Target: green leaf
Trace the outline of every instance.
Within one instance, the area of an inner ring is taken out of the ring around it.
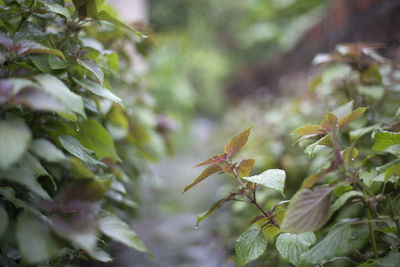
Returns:
[[[3,178],[9,181],[14,182],[20,184],[24,186],[29,190],[33,192],[39,196],[44,199],[50,199],[50,197],[47,192],[43,189],[39,182],[36,180],[34,170],[26,166],[22,167],[13,167],[6,170],[1,174],[1,178]]]
[[[147,252],[151,254],[149,251],[140,239],[134,230],[127,224],[121,220],[116,216],[110,212],[103,210],[100,215],[98,220],[100,231],[107,236],[116,241],[120,242],[129,247],[137,250],[143,252]]]
[[[340,209],[341,207],[345,205],[348,200],[355,197],[363,198],[364,197],[363,193],[356,191],[349,191],[340,196],[332,205],[330,210],[330,214],[329,217],[336,211]]]
[[[136,34],[138,36],[142,38],[147,38],[147,36],[141,32],[136,30],[120,21],[116,18],[111,15],[111,14],[104,10],[102,10],[97,14],[97,18],[100,20],[103,20],[111,23],[118,26],[129,30]]]
[[[212,206],[206,211],[198,215],[197,218],[196,227],[198,227],[200,222],[205,219],[211,215],[218,209],[226,202],[232,199],[235,195],[234,193],[229,196],[225,198],[219,200],[212,204]]]
[[[251,261],[255,260],[263,254],[267,246],[267,240],[262,231],[258,229],[255,229],[242,233],[235,243],[235,250],[237,261],[238,267],[244,266]]]
[[[19,47],[18,51],[20,55],[37,54],[45,54],[54,55],[59,57],[64,60],[65,60],[63,53],[59,50],[47,47],[43,45],[30,40],[23,40],[18,42]]]
[[[349,135],[350,137],[350,141],[352,141],[356,138],[364,136],[364,135],[380,128],[380,125],[378,124],[374,124],[376,125],[367,126],[369,127],[360,128],[350,131]]]
[[[102,125],[96,121],[91,119],[89,119],[79,123],[77,134],[76,132],[76,137],[84,147],[91,150],[95,152],[97,156],[101,159],[105,158],[113,160],[119,160],[114,144],[113,139]]]
[[[3,207],[4,206],[0,205],[0,237],[2,236],[7,229],[8,223],[8,215],[6,211]]]
[[[14,105],[19,105],[30,108],[34,110],[43,111],[48,111],[67,112],[66,108],[61,104],[61,102],[51,95],[37,87],[33,86],[27,86],[18,91],[18,93],[12,98],[10,102]]]
[[[376,261],[380,267],[396,267],[399,265],[400,259],[400,253],[396,250],[398,249],[393,249],[385,256],[384,257],[377,260]]]
[[[316,242],[316,238],[313,232],[307,232],[306,233],[296,234],[286,233],[280,234],[277,238],[276,243],[276,247],[281,256],[292,264],[297,266],[300,261],[300,257],[302,253],[306,252],[309,248],[312,245]]]
[[[400,133],[394,132],[382,131],[378,131],[380,132],[375,133],[375,142],[372,148],[376,151],[384,151],[391,146],[400,144]]]
[[[234,154],[242,148],[246,143],[250,134],[251,130],[253,126],[250,126],[249,128],[243,131],[235,136],[228,142],[226,144],[224,148],[224,152],[228,155],[229,158],[232,158]]]
[[[74,78],[72,79],[80,86],[91,92],[96,95],[109,99],[122,106],[123,106],[122,101],[121,99],[114,94],[109,90],[96,83],[92,81],[87,79],[83,80],[78,80]]]
[[[295,130],[292,134],[305,135],[314,135],[325,134],[325,132],[323,128],[319,125],[308,125],[301,127]]]
[[[266,171],[265,171],[261,174],[248,177],[244,177],[242,178],[251,182],[257,183],[279,192],[283,195],[284,186],[285,184],[286,174],[284,170],[278,169],[270,169]]]
[[[358,84],[357,89],[358,93],[371,97],[374,100],[378,100],[382,98],[384,94],[384,89],[382,86],[376,85],[370,85],[366,86],[361,84]]]
[[[88,70],[93,74],[94,74],[101,84],[102,86],[104,82],[104,74],[103,72],[96,62],[90,59],[86,59],[80,60],[82,59],[77,59],[78,64],[82,66]]]
[[[186,186],[185,187],[182,193],[182,194],[184,193],[191,188],[205,179],[211,175],[215,173],[221,172],[223,171],[221,167],[218,165],[210,165],[212,166],[208,166],[199,176],[197,176],[193,182]]]
[[[16,228],[16,237],[21,254],[24,261],[30,264],[38,264],[44,261],[55,257],[59,255],[60,251],[59,247],[55,240],[51,237],[50,230],[46,225],[42,223],[36,218],[24,211],[18,218]]]
[[[348,148],[342,152],[342,156],[344,161],[348,164],[358,156],[359,152],[356,148],[352,147],[350,147]]]
[[[50,11],[63,16],[67,19],[67,21],[69,20],[71,15],[67,8],[56,3],[48,0],[39,0],[39,2],[40,2],[46,6]]]
[[[41,158],[49,162],[59,162],[63,161],[67,158],[66,157],[62,151],[57,148],[54,144],[49,141],[45,139],[39,138],[41,139],[34,139],[31,145],[31,150],[37,155]]]
[[[351,100],[351,101],[339,107],[332,111],[332,115],[333,114],[340,120],[345,116],[349,114],[353,111],[353,104],[354,100]]]
[[[329,213],[331,195],[334,188],[332,187],[317,187],[312,190],[307,188],[304,188],[297,192],[292,198],[289,205],[283,222],[281,228],[283,231],[295,233],[310,232],[319,229],[327,220]]]
[[[224,162],[226,159],[226,155],[225,153],[221,153],[221,154],[214,155],[214,156],[209,158],[202,162],[194,166],[195,167],[197,167],[210,164],[218,164]]]
[[[4,169],[8,167],[19,160],[26,151],[30,143],[31,139],[31,133],[29,129],[23,122],[19,121],[8,121],[0,120],[0,169]]]
[[[322,129],[323,129],[326,131],[330,131],[335,127],[337,126],[338,121],[338,117],[329,111],[327,111],[323,119],[322,120],[320,125]]]
[[[349,225],[341,225],[332,229],[324,239],[319,242],[314,246],[310,249],[301,255],[302,262],[314,264],[323,264],[332,259],[340,255],[340,254],[346,247],[351,236],[351,229]]]
[[[106,165],[95,158],[95,152],[84,147],[78,140],[71,136],[67,135],[63,135],[58,137],[61,145],[63,146],[63,148],[76,157],[89,164],[95,165],[106,166]]]
[[[69,90],[64,83],[54,76],[48,74],[34,75],[34,79],[40,84],[42,89],[51,95],[55,97],[69,110],[76,113],[86,117],[84,110],[83,99],[78,95]]]
[[[366,107],[361,107],[346,115],[344,117],[340,119],[339,124],[340,129],[344,128],[345,127],[352,122],[362,116],[364,112],[369,108]]]
[[[239,177],[244,177],[249,176],[249,175],[255,164],[255,159],[247,159],[243,160],[239,163],[237,168]]]

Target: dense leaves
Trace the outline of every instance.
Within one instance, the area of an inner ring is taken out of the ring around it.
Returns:
[[[0,2],[0,218],[0,265],[11,266],[29,265],[36,266],[73,266],[78,260],[91,259],[106,262],[113,260],[107,251],[110,238],[138,251],[149,252],[134,231],[114,213],[130,221],[132,212],[138,205],[131,198],[137,198],[135,190],[130,184],[143,174],[149,159],[154,160],[162,154],[152,154],[148,149],[157,138],[159,146],[163,146],[162,134],[166,135],[168,130],[159,131],[156,124],[143,123],[136,119],[144,110],[148,120],[156,121],[157,116],[153,106],[138,98],[126,98],[127,92],[146,98],[150,98],[136,82],[126,81],[118,75],[134,75],[130,56],[119,58],[125,45],[135,46],[141,39],[142,34],[114,18],[114,9],[100,0],[53,1],[48,0],[28,1],[17,1],[5,0]],[[119,72],[119,64],[123,64],[125,68]]]

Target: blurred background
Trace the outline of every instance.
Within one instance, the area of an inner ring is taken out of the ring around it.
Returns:
[[[269,168],[281,168],[287,170],[288,182],[284,192],[288,198],[295,192],[310,170],[319,168],[324,162],[324,157],[310,161],[299,147],[290,145],[294,141],[290,133],[297,127],[307,122],[319,121],[325,108],[333,104],[320,96],[329,92],[323,90],[319,93],[309,90],[309,82],[318,70],[310,66],[315,54],[332,51],[337,44],[351,42],[368,42],[384,44],[383,53],[393,58],[399,58],[397,47],[400,41],[400,1],[378,0],[216,0],[191,1],[187,0],[107,0],[113,5],[123,21],[146,31],[149,37],[129,48],[129,56],[133,58],[136,76],[126,78],[139,80],[152,97],[146,100],[158,111],[157,126],[167,134],[164,139],[154,137],[152,141],[152,153],[158,156],[169,155],[148,167],[148,173],[136,190],[140,195],[140,207],[131,225],[159,261],[153,261],[148,255],[129,250],[115,243],[112,253],[116,260],[109,264],[95,264],[102,266],[234,266],[234,242],[256,212],[237,202],[226,205],[195,228],[196,215],[208,209],[212,203],[226,195],[236,186],[235,181],[224,175],[211,177],[181,196],[184,186],[192,181],[201,171],[192,167],[209,156],[222,151],[224,144],[234,135],[254,123],[254,129],[242,153],[256,159],[256,173]],[[286,266],[286,263],[278,262],[276,252],[270,251],[253,266]],[[260,193],[259,199],[267,208],[282,197],[268,191]],[[346,70],[336,68],[327,73],[325,79],[331,79]],[[139,118],[146,124],[145,112]]]

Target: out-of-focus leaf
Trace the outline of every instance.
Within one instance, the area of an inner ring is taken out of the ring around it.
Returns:
[[[339,107],[332,111],[333,114],[340,120],[345,116],[349,114],[353,111],[353,104],[354,100],[352,100],[347,103]]]
[[[199,176],[197,176],[193,182],[186,186],[185,187],[182,193],[182,194],[184,193],[191,188],[205,179],[211,175],[215,173],[221,172],[223,171],[221,167],[218,165],[210,165],[212,166],[208,166]]]
[[[332,205],[330,209],[330,213],[329,217],[336,211],[340,209],[343,205],[345,205],[348,200],[355,197],[364,198],[363,193],[362,193],[358,191],[349,191],[340,196]]]
[[[34,79],[40,84],[42,89],[51,95],[57,98],[57,100],[61,102],[67,109],[71,111],[86,117],[84,110],[83,99],[78,95],[69,90],[64,83],[54,76],[48,74],[34,75]]]
[[[0,204],[0,238],[7,229],[8,223],[8,215],[5,209]]]
[[[344,161],[348,164],[358,156],[359,152],[356,148],[352,147],[350,147],[348,148],[342,152],[342,156]]]
[[[101,84],[102,86],[104,82],[104,74],[103,72],[96,62],[90,59],[77,59],[78,64],[82,66],[88,70],[93,74],[94,74]]]
[[[217,164],[221,163],[226,160],[226,155],[225,153],[221,153],[221,154],[214,155],[214,156],[209,158],[202,162],[194,166],[195,167],[197,167],[210,164]]]
[[[24,211],[18,218],[16,228],[16,237],[21,254],[24,261],[30,264],[38,264],[44,261],[55,257],[59,255],[60,251],[60,247],[57,243],[52,237],[50,233],[50,229],[46,225],[42,223],[36,218]]]
[[[301,127],[292,132],[294,133],[292,134],[304,135],[302,136],[312,135],[317,134],[315,135],[321,134],[325,134],[325,132],[323,128],[319,125],[307,125],[302,127]]]
[[[236,260],[238,267],[244,266],[251,261],[255,260],[263,254],[267,246],[267,240],[262,231],[258,229],[252,229],[240,235],[235,244],[235,251],[237,260]]]
[[[96,18],[97,18],[98,6],[96,2],[98,2],[95,0],[73,0],[74,5],[78,11],[78,14],[83,17]]]
[[[323,119],[322,120],[320,125],[322,129],[323,129],[326,131],[330,131],[338,124],[338,120],[337,116],[332,113],[329,111],[327,111]]]
[[[0,169],[4,169],[8,167],[12,164],[16,162],[26,151],[30,143],[31,137],[31,133],[29,129],[23,122],[19,121],[8,121],[0,120]]]
[[[72,79],[80,86],[88,90],[94,94],[102,97],[107,98],[123,106],[122,101],[121,99],[114,94],[109,90],[96,83],[92,81],[87,79],[83,80],[78,80],[74,78]]]
[[[400,144],[400,133],[395,132],[381,131],[376,133],[375,134],[375,142],[372,148],[376,151],[384,151],[391,146]]]
[[[379,266],[384,267],[397,267],[400,261],[400,253],[395,249],[393,249],[385,256],[376,260],[376,262]]]
[[[147,36],[141,32],[136,30],[120,21],[105,10],[101,10],[97,15],[97,17],[99,20],[103,20],[111,23],[118,26],[129,30],[130,31],[134,32],[136,35],[142,38],[147,38]]]
[[[95,158],[95,152],[86,148],[75,138],[71,136],[67,135],[63,135],[59,137],[60,144],[64,147],[63,148],[76,157],[89,164],[96,165],[105,166],[105,164],[104,164]]]
[[[331,195],[334,188],[332,187],[317,187],[312,190],[307,188],[304,188],[299,191],[293,196],[287,209],[285,217],[281,226],[282,231],[294,233],[310,232],[319,229],[327,220],[329,213]]]
[[[300,257],[302,253],[306,252],[309,248],[312,245],[316,242],[316,238],[313,232],[307,232],[306,233],[294,234],[290,233],[286,233],[280,234],[277,238],[276,243],[276,247],[278,251],[283,258],[287,260],[294,265],[297,266],[300,261]]]
[[[63,16],[68,20],[69,20],[71,15],[67,8],[66,8],[63,6],[59,5],[59,4],[52,1],[46,0],[39,0],[39,2],[40,2],[46,6],[50,11]]]
[[[110,159],[114,161],[119,160],[113,141],[111,137],[106,130],[101,124],[94,120],[89,119],[82,122],[78,124],[79,130],[76,134],[76,137],[84,147],[91,150],[95,152],[97,156],[101,159],[105,158]]]
[[[317,86],[321,84],[322,80],[322,75],[315,75],[317,76],[313,77],[309,83],[309,90],[313,91],[314,90],[318,87]]]
[[[69,159],[69,160],[72,166],[72,172],[75,178],[78,179],[94,179],[95,177],[94,173],[85,166],[78,158],[73,157]]]
[[[63,161],[67,158],[66,157],[62,151],[58,149],[55,145],[46,139],[40,138],[41,139],[36,139],[32,141],[31,147],[32,151],[41,158],[49,162],[59,162]]]
[[[206,211],[198,215],[197,218],[196,227],[198,227],[200,222],[205,219],[211,215],[225,203],[233,198],[235,194],[231,194],[231,195],[225,198],[219,200],[212,204],[212,206]]]
[[[272,243],[276,235],[280,233],[280,229],[278,228],[274,225],[269,225],[266,227],[263,226],[270,221],[265,217],[262,218],[262,219],[257,222],[259,228],[263,230],[263,232],[268,239],[269,237],[269,239]],[[274,214],[275,218],[276,221],[278,225],[281,225],[285,215],[285,211],[283,210],[279,210],[281,211],[278,211]],[[262,229],[263,227],[265,228],[263,229]]]
[[[242,178],[251,182],[257,183],[277,191],[281,193],[283,195],[284,186],[285,184],[286,174],[284,170],[278,169],[269,169],[258,175],[256,175],[248,177],[244,177]]]
[[[53,96],[35,87],[29,87],[29,86],[22,89],[14,96],[10,102],[15,105],[21,105],[30,108],[34,110],[45,111],[52,111],[65,112],[66,110],[59,100],[58,100]]]
[[[98,220],[100,231],[107,236],[116,241],[120,242],[129,247],[137,250],[142,252],[146,252],[151,254],[149,251],[132,228],[113,214],[107,211],[103,210],[100,215]]]
[[[24,186],[29,190],[33,192],[39,196],[44,199],[50,199],[50,197],[47,192],[43,189],[39,182],[36,180],[34,171],[32,169],[25,166],[26,167],[13,167],[6,170],[1,174],[1,177],[6,180],[20,184]]]
[[[363,128],[360,128],[350,131],[349,135],[350,137],[350,141],[352,141],[356,138],[358,137],[362,137],[362,136],[375,130],[379,128],[380,126],[379,124],[375,124],[375,125],[368,126]]]
[[[226,144],[224,148],[224,152],[227,154],[229,158],[232,158],[234,154],[241,149],[242,146],[244,146],[248,139],[250,133],[253,126],[250,126],[249,128],[240,133],[235,136],[228,142]]]
[[[341,252],[345,249],[348,244],[348,241],[351,237],[351,229],[349,225],[341,225],[332,229],[324,239],[319,242],[314,246],[301,255],[301,262],[315,264],[323,264],[328,261],[340,255]]]
[[[359,84],[357,87],[357,90],[360,94],[368,96],[375,100],[378,100],[382,98],[384,94],[384,88],[381,86],[371,85],[367,85],[369,86]]]
[[[245,177],[249,176],[251,171],[253,168],[255,163],[255,159],[245,159],[240,162],[238,166],[238,173],[239,177]]]
[[[341,129],[345,127],[353,121],[357,119],[362,116],[362,114],[369,108],[365,107],[361,107],[357,109],[346,115],[342,118],[340,119],[339,124],[340,129]]]
[[[65,60],[64,54],[59,50],[47,47],[43,45],[30,40],[23,40],[18,42],[19,47],[18,52],[20,55],[35,54],[45,54],[54,55],[59,57],[64,60]]]

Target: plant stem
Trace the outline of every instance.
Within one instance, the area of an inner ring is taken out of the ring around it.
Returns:
[[[398,234],[399,236],[400,234],[400,225],[399,220],[396,215],[392,201],[392,199],[387,195],[388,200],[391,211],[392,212],[392,216],[391,216],[393,221],[395,222]]]
[[[366,209],[368,220],[369,229],[371,237],[371,239],[373,247],[375,258],[377,259],[379,258],[377,249],[376,240],[375,238],[373,226],[371,220],[372,222],[372,218],[370,208],[368,203],[365,205],[367,205]]]

